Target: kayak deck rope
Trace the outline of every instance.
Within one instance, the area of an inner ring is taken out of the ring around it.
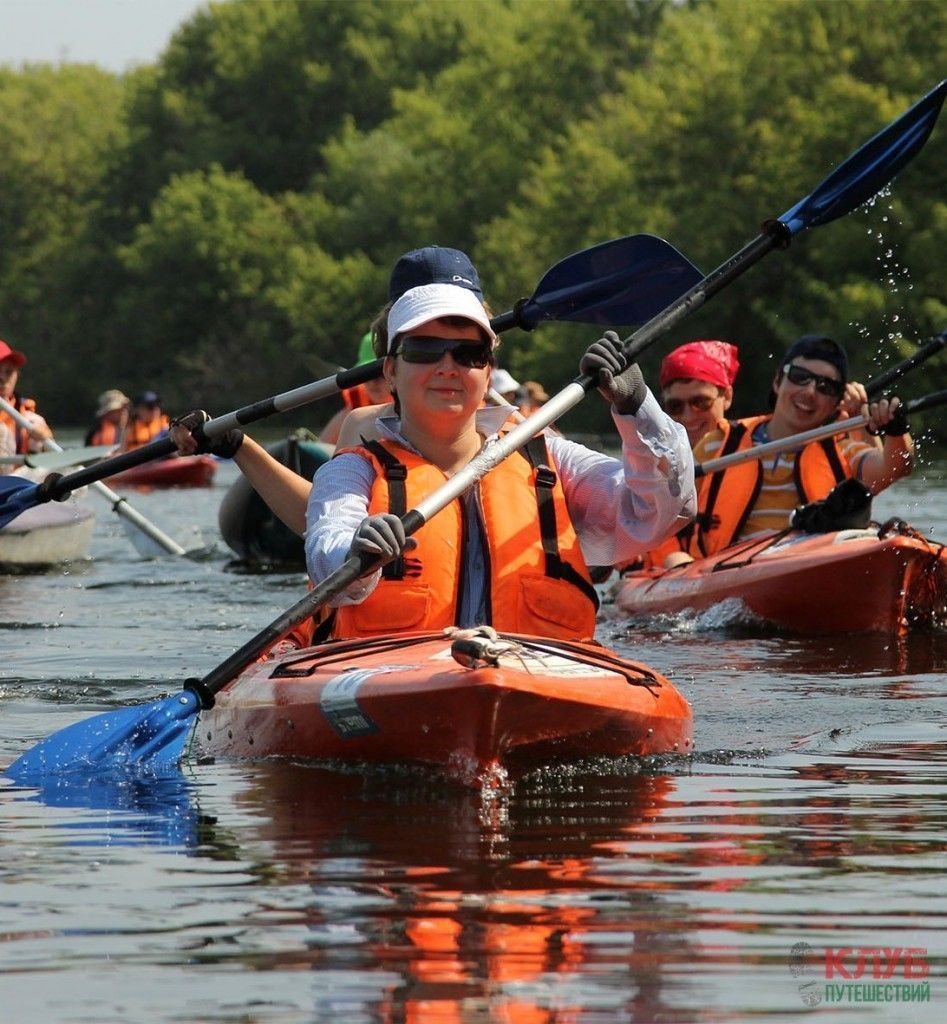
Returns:
[[[354,654],[380,653],[406,650],[445,636],[452,640],[452,653],[458,663],[470,668],[497,667],[501,655],[515,656],[528,671],[530,658],[539,660],[543,654],[554,655],[585,665],[592,665],[622,675],[630,685],[642,686],[653,692],[663,684],[660,678],[645,665],[628,661],[597,644],[503,634],[488,626],[463,630],[452,627],[443,631],[374,638],[353,638],[333,643],[314,653],[312,649],[300,648],[297,657],[290,655],[275,668],[271,678],[299,678],[311,676],[318,670],[350,660]]]

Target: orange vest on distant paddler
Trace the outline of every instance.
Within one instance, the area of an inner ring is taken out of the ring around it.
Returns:
[[[86,436],[85,441],[86,446],[113,445],[118,445],[122,439],[122,430],[118,424],[101,418]]]
[[[123,437],[123,447],[127,449],[133,449],[144,445],[151,441],[160,433],[169,429],[169,417],[163,414],[156,417],[149,423],[145,423],[133,417],[127,425]]]
[[[20,425],[4,410],[0,409],[0,423],[7,427],[15,443],[15,454],[26,454],[30,452],[30,432]],[[17,411],[24,415],[36,411],[36,402],[31,398],[22,398],[13,394],[8,401]]]
[[[760,460],[754,460],[702,477],[698,482],[698,513],[693,525],[689,551],[696,558],[710,555],[732,544],[739,536],[757,500],[763,480],[763,468]],[[850,464],[833,437],[811,442],[804,446],[796,457],[793,475],[799,504],[822,499],[840,482],[852,475]],[[759,424],[770,420],[772,416],[757,416],[721,424],[723,439],[717,458],[753,447],[752,434]]]
[[[544,438],[540,435],[488,473],[476,484],[486,540],[486,570],[489,580],[486,617],[498,631],[521,633],[564,639],[589,639],[593,635],[598,602],[567,508],[561,482],[550,466]],[[463,507],[457,498],[414,533],[418,547],[385,566],[377,588],[361,603],[337,608],[332,636],[343,637],[442,629],[456,624],[463,560]],[[369,514],[392,512],[401,515],[446,482],[445,474],[419,455],[391,441],[383,440],[348,449],[369,460],[377,471],[369,502]]]

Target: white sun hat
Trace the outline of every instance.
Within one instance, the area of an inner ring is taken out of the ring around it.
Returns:
[[[516,391],[520,386],[519,382],[505,369],[501,368],[496,368],[492,371],[491,378],[491,387],[501,395]]]
[[[407,291],[392,305],[387,319],[389,353],[397,336],[439,318],[451,316],[460,316],[472,321],[482,328],[491,339],[495,337],[489,318],[481,302],[471,290],[456,285],[440,284],[419,285]]]

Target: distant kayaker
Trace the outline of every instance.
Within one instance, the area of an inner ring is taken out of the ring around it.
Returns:
[[[496,366],[492,371],[490,378],[490,387],[510,405],[517,405],[516,399],[521,386],[508,370]]]
[[[86,446],[111,445],[118,446],[122,441],[129,417],[131,401],[124,393],[116,389],[109,389],[99,395],[95,417],[95,422],[87,432],[84,442]]]
[[[771,387],[772,414],[729,422],[712,430],[695,446],[694,459],[699,464],[735,451],[796,435],[824,424],[836,417],[866,415],[868,432],[880,436],[881,444],[859,432],[839,435],[764,460],[755,460],[699,479],[699,511],[688,549],[694,557],[706,556],[736,541],[785,529],[796,506],[825,498],[836,485],[845,479],[856,478],[874,495],[912,471],[913,445],[903,407],[897,397],[868,403],[864,385],[848,380],[848,360],[844,348],[829,337],[807,334],[792,344],[780,361]]]
[[[386,353],[384,374],[396,403],[392,414],[378,417],[356,445],[343,448],[315,474],[307,515],[306,552],[311,579],[323,580],[353,552],[377,554],[386,566],[339,594],[330,636],[354,636],[485,624],[503,630],[564,638],[592,637],[597,602],[586,565],[629,560],[689,520],[694,510],[690,449],[683,429],[666,416],[645,384],[637,364],[629,366],[612,331],[591,345],[580,362],[581,373],[597,374],[624,446],[621,461],[562,438],[539,436],[504,461],[406,541],[399,516],[468,463],[484,447],[494,443],[510,414],[510,406],[482,407],[495,362],[497,342],[481,300],[463,286],[436,284],[413,288],[389,305],[374,325],[375,351]]]
[[[136,397],[124,434],[123,447],[129,449],[142,447],[169,429],[169,418],[162,412],[160,396],[154,390],[146,390]]]
[[[44,440],[52,438],[53,434],[46,421],[36,410],[36,404],[33,399],[20,396],[17,391],[20,370],[28,360],[25,354],[12,348],[7,342],[0,340],[0,395],[27,419],[32,427],[28,430],[17,424],[9,414],[0,409],[0,422],[6,429],[8,436],[7,446],[10,446],[9,438],[13,440],[13,454],[23,454],[42,451]]]

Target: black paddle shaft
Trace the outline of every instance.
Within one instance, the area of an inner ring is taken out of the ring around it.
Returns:
[[[869,381],[866,385],[866,391],[869,397],[874,397],[911,370],[936,354],[947,345],[947,330],[929,340],[911,356],[896,364]]]
[[[771,251],[788,248],[792,238],[789,228],[777,220],[769,220],[763,224],[760,235],[690,289],[681,297],[638,329],[623,342],[624,351],[630,362],[635,361],[651,344],[670,330],[686,317],[703,306],[706,301],[731,283]]]

